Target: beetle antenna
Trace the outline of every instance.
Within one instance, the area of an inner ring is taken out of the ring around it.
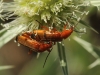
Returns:
[[[50,54],[52,50],[53,49],[51,49],[47,56],[46,56],[44,64],[43,65],[43,69],[45,65],[48,57]]]
[[[39,26],[40,30],[41,28],[42,23],[37,20],[36,21],[40,24]]]

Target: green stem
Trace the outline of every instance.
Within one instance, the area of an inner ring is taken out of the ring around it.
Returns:
[[[61,43],[63,42],[59,42],[57,43],[58,49],[58,54],[60,59],[60,63],[63,71],[64,73],[64,75],[68,75],[67,62],[65,52],[66,54],[64,44]]]

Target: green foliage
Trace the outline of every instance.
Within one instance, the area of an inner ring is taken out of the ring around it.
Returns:
[[[92,68],[98,65],[100,65],[100,57],[99,56],[94,49],[95,47],[96,49],[96,50],[100,51],[100,49],[97,47],[86,41],[82,39],[75,36],[72,38],[78,43],[88,52],[94,57],[97,59],[94,63],[90,64],[89,68],[91,69]]]
[[[65,25],[67,22],[68,26],[73,26],[75,27],[79,25],[79,24],[83,24],[83,25],[88,27],[96,32],[96,30],[95,30],[84,21],[83,18],[85,16],[88,14],[87,8],[95,5],[98,6],[100,5],[100,1],[98,0],[97,1],[91,0],[90,2],[87,0],[88,1],[82,0],[14,0],[14,2],[8,3],[4,3],[3,5],[1,0],[0,5],[0,9],[3,11],[0,11],[0,16],[1,20],[10,19],[8,18],[16,15],[17,17],[12,21],[8,23],[2,25],[4,28],[0,30],[0,48],[2,47],[13,38],[20,34],[24,31],[31,31],[39,28],[39,26],[45,25],[47,26],[54,27],[58,30],[62,30],[64,25]],[[100,60],[99,57],[95,51],[93,51],[93,47],[95,47],[89,43],[88,43],[85,41],[76,37],[74,37],[75,40],[92,55],[98,60],[95,61],[97,62],[90,65],[89,68],[93,68],[95,65],[99,65]],[[58,51],[60,59],[61,65],[62,68],[65,75],[68,75],[67,64],[66,57],[64,51],[65,51],[64,46],[58,44]],[[78,33],[82,32],[81,31],[76,29],[74,30]],[[36,68],[36,74],[40,74],[38,72],[38,68]],[[51,68],[51,66],[49,66],[45,69],[47,70]],[[41,72],[43,75],[45,74],[41,71]],[[46,74],[46,75],[48,74],[48,70]]]

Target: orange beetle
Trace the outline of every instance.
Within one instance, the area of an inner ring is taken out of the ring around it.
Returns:
[[[28,47],[32,49],[33,51],[38,52],[42,52],[46,51],[50,52],[50,48],[52,47],[52,43],[48,42],[50,43],[39,42],[31,38],[30,35],[29,35],[25,33],[24,33],[21,35],[17,36],[16,40],[19,41],[17,42]]]
[[[63,41],[61,40],[65,39],[70,36],[73,31],[73,26],[70,27],[70,29],[66,29],[66,26],[65,26],[63,31],[62,32],[55,30],[52,29],[51,31],[47,30],[35,30],[32,32],[27,32],[25,33],[31,36],[31,38],[32,38],[38,41],[43,41],[48,42],[49,41],[56,42]]]

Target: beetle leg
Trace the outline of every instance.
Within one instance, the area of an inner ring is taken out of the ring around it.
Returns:
[[[32,53],[33,52],[31,48],[28,52],[29,55],[32,54]]]

